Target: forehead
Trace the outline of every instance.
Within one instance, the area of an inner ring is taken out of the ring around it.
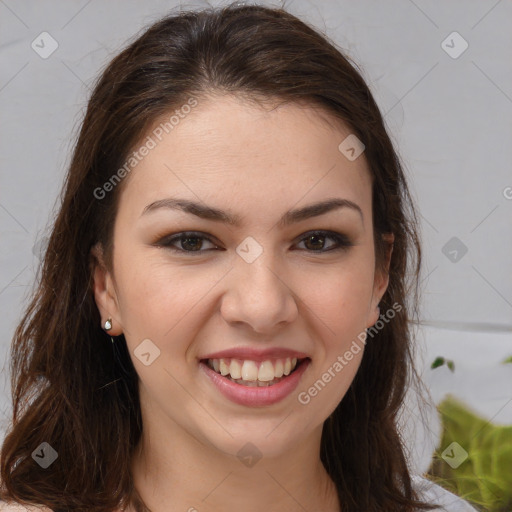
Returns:
[[[234,96],[216,96],[197,100],[197,105],[192,109],[172,111],[157,121],[144,137],[142,144],[150,140],[152,148],[132,170],[121,195],[120,208],[128,208],[139,215],[144,207],[152,201],[176,195],[225,207],[227,202],[239,206],[274,207],[288,207],[325,198],[334,194],[362,204],[371,202],[371,178],[364,154],[353,161],[348,160],[337,146],[352,133],[347,126],[315,105],[302,103],[279,104],[268,102],[263,105]],[[172,124],[168,121],[175,112]]]

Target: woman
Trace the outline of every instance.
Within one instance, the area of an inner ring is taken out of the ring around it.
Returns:
[[[259,6],[234,7],[169,16],[151,27],[108,65],[91,96],[65,184],[61,208],[51,234],[37,293],[16,331],[13,346],[14,423],[3,444],[1,470],[4,510],[17,510],[15,503],[58,511],[276,510],[369,511],[472,510],[465,502],[423,479],[410,476],[396,421],[412,369],[409,323],[415,312],[420,255],[414,212],[400,164],[383,124],[379,110],[361,76],[332,43],[286,11]],[[406,269],[413,269],[413,282],[406,282]]]

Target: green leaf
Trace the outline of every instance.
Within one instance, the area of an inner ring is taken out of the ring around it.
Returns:
[[[504,360],[503,363],[503,364],[512,363],[512,356],[510,356]]]
[[[442,357],[437,357],[434,361],[431,366],[431,369],[434,369],[438,367],[443,365],[445,363],[445,359]]]
[[[438,407],[443,423],[443,436],[428,473],[434,481],[488,512],[500,512],[512,510],[512,488],[510,484],[512,480],[512,425],[497,425],[479,416],[465,404],[449,394]],[[463,448],[467,453],[467,458],[454,468],[440,454],[454,442],[458,444],[452,451],[459,457]]]
[[[454,372],[455,366],[453,361],[445,359],[444,357],[438,356],[433,362],[431,365],[431,369],[433,369],[437,368],[446,364],[449,369],[453,372]]]

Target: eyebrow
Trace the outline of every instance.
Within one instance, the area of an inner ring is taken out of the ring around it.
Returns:
[[[165,198],[153,202],[146,206],[141,215],[142,216],[159,209],[164,208],[182,211],[186,213],[194,215],[203,219],[226,223],[233,226],[238,227],[242,224],[242,217],[216,208],[186,199],[172,198]],[[302,208],[290,210],[283,215],[278,223],[278,227],[284,227],[304,220],[322,215],[332,211],[344,208],[348,208],[357,211],[364,223],[364,218],[362,210],[357,204],[347,199],[339,198],[333,198],[308,205]]]

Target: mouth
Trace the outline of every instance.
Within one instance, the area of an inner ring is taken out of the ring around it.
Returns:
[[[300,359],[287,357],[288,358],[270,359],[261,362],[231,358],[213,359],[204,359],[200,361],[221,376],[237,384],[249,387],[268,387],[279,383],[297,370],[308,358],[304,358]]]
[[[291,395],[298,385],[300,380],[312,361],[309,357],[299,358],[286,357],[280,358],[266,359],[262,361],[244,360],[232,358],[212,359],[201,359],[199,365],[200,369],[214,388],[231,401],[241,405],[252,407],[257,406],[271,406]]]

